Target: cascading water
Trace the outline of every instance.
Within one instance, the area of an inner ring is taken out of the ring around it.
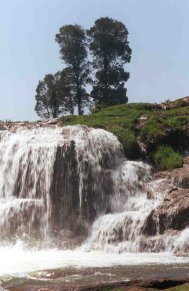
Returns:
[[[79,232],[85,227],[84,222],[89,223],[108,206],[108,200],[105,194],[112,191],[111,176],[111,171],[120,164],[122,157],[122,149],[119,143],[115,137],[109,133],[102,130],[96,130],[77,126],[76,127],[27,129],[22,128],[10,131],[1,131],[0,152],[0,235],[1,241],[11,241],[21,237],[30,239],[37,238],[45,242],[63,228],[69,228],[75,232]]]
[[[159,205],[163,198],[161,193],[156,192],[156,197],[150,201],[147,196],[147,183],[150,179],[150,168],[148,165],[141,162],[135,162],[125,161],[113,174],[113,178],[115,179],[114,188],[114,195],[111,197],[112,213],[101,216],[95,221],[92,227],[91,235],[82,247],[87,250],[93,249],[96,250],[102,249],[100,250],[119,252],[139,252],[143,251],[142,246],[142,242],[144,238],[142,231],[146,219],[153,209]],[[154,186],[152,182],[148,184],[149,189]]]
[[[148,236],[145,231],[146,221],[155,208],[163,202],[164,195],[160,188],[161,180],[151,181],[150,176],[151,168],[143,162],[126,161],[123,154],[122,146],[114,135],[101,129],[94,129],[83,126],[49,127],[28,128],[20,126],[21,127],[0,131],[0,252],[14,254],[21,254],[20,241],[24,242],[29,250],[33,246],[40,247],[39,256],[44,257],[55,258],[56,254],[43,251],[56,246],[63,247],[70,245],[61,244],[61,241],[70,240],[70,236],[76,238],[81,237],[86,239],[84,243],[73,252],[66,250],[63,254],[64,260],[60,259],[62,255],[61,251],[57,251],[57,267],[66,265],[74,255],[78,264],[88,265],[87,261],[83,262],[83,253],[90,252],[95,259],[92,264],[101,264],[96,258],[96,254],[100,251],[105,251],[104,264],[115,264],[117,260],[113,254],[125,253],[170,251],[187,250],[188,229],[164,236],[158,232],[159,222],[158,217],[153,216],[156,224],[156,233],[152,236]],[[126,263],[124,255],[118,259],[119,264]],[[43,269],[49,267],[47,263],[35,269]],[[36,253],[29,255],[28,260],[35,258]],[[55,266],[50,258],[50,268]],[[111,258],[107,253],[111,253]],[[127,254],[127,264],[129,259]]]

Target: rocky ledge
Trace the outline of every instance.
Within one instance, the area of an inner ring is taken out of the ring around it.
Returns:
[[[16,122],[8,121],[0,121],[0,130],[13,130],[13,131],[19,128],[23,128],[23,127],[27,129],[37,128],[42,127],[51,127],[60,126],[62,125],[62,121],[61,118],[55,118],[53,119],[47,119],[35,121],[14,121]]]
[[[161,204],[155,209],[151,212],[146,221],[145,226],[143,230],[144,234],[150,236],[158,235],[162,235],[172,231],[173,234],[184,229],[189,226],[189,157],[184,157],[184,164],[182,168],[174,169],[173,171],[169,171],[159,172],[155,174],[155,179],[161,179],[159,184],[159,188],[164,194],[164,198]],[[149,200],[153,194],[152,192],[149,196]]]

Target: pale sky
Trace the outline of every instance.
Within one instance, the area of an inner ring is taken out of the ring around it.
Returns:
[[[131,75],[127,85],[129,102],[160,102],[167,99],[174,99],[189,95],[189,0],[0,0],[0,107],[0,119],[21,120],[34,120],[38,118],[34,111],[35,101],[35,90],[38,82],[48,73],[55,73],[63,67],[59,54],[59,48],[54,39],[60,27],[66,24],[79,24],[86,28],[92,26],[97,18],[107,16],[123,22],[128,29],[130,45],[133,51],[131,62],[127,68]]]

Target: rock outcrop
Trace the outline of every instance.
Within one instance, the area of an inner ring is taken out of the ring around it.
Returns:
[[[182,230],[189,226],[189,171],[188,158],[183,159],[185,163],[182,168],[176,169],[170,172],[164,172],[158,173],[158,177],[163,178],[161,183],[160,188],[164,193],[164,198],[161,204],[157,208],[153,210],[147,218],[144,225],[143,232],[144,234],[149,236],[160,235],[164,234],[167,230]]]

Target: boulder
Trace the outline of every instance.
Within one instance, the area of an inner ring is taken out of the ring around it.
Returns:
[[[151,236],[162,234],[167,230],[171,229],[174,230],[181,230],[189,226],[189,189],[185,189],[171,188],[165,196],[163,201],[157,208],[152,211],[145,221],[142,233],[146,235]]]
[[[184,189],[189,189],[189,165],[185,164],[184,165],[182,168],[176,169],[169,173],[168,177],[174,186]],[[185,161],[187,161],[186,158]]]

